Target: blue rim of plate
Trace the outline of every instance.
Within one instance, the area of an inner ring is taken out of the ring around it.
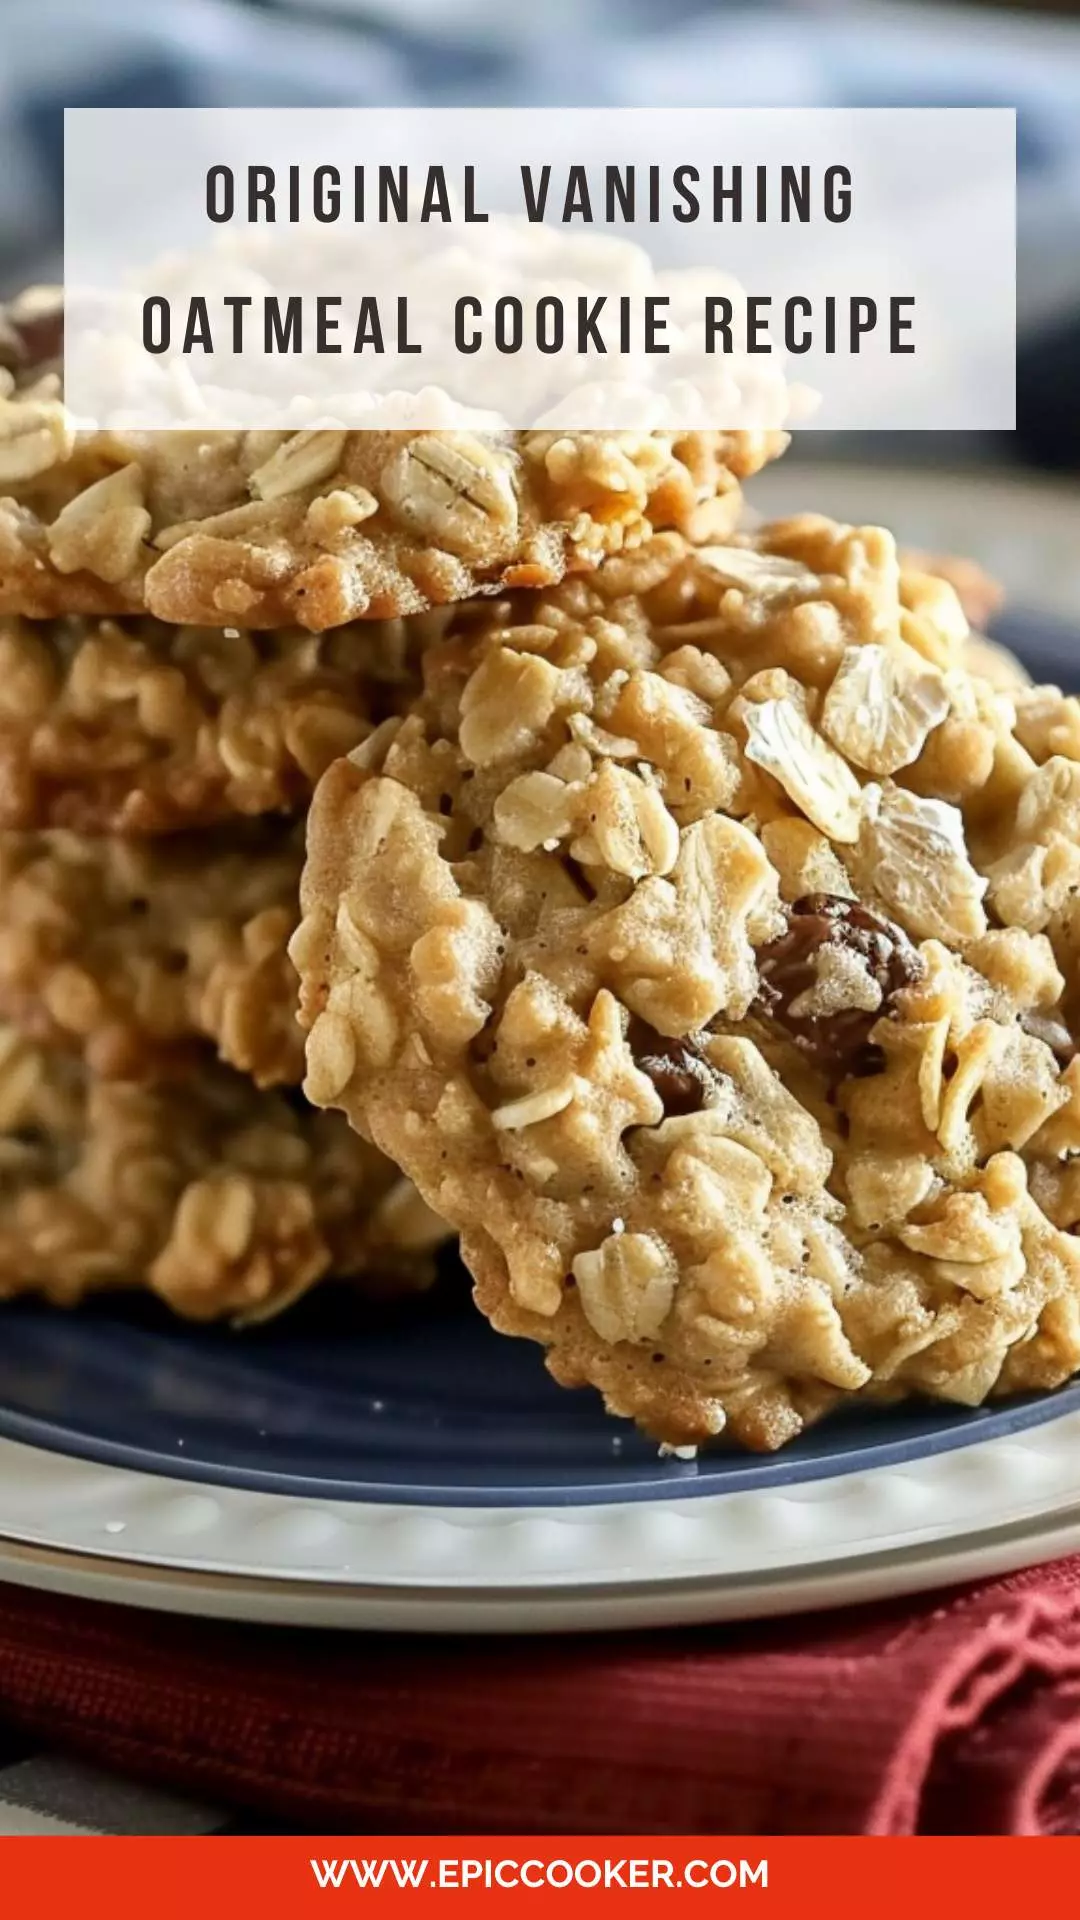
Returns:
[[[177,1324],[154,1302],[139,1298],[98,1301],[72,1315],[24,1301],[4,1308],[0,1346],[0,1437],[114,1467],[296,1497],[418,1505],[528,1507],[682,1498],[761,1489],[895,1465],[1028,1429],[1080,1409],[1080,1386],[974,1409],[913,1402],[893,1408],[858,1405],[821,1422],[778,1455],[751,1456],[717,1447],[690,1461],[661,1457],[655,1444],[606,1415],[592,1392],[567,1393],[551,1382],[535,1345],[496,1336],[467,1303],[463,1276],[449,1268],[430,1303],[373,1313],[344,1288],[320,1289],[279,1322],[241,1335]],[[1078,637],[1059,621],[1023,614],[997,623],[997,636],[1022,653],[1045,679],[1077,678]]]
[[[657,1444],[605,1415],[595,1394],[557,1388],[534,1345],[494,1335],[463,1296],[463,1282],[431,1302],[373,1316],[343,1289],[325,1289],[269,1327],[241,1334],[179,1326],[151,1301],[99,1302],[72,1315],[25,1303],[6,1310],[0,1360],[0,1436],[110,1466],[285,1496],[416,1505],[541,1507],[679,1498],[756,1490],[893,1465],[1010,1434],[1080,1409],[1080,1383],[1045,1395],[970,1410],[933,1403],[854,1407],[820,1423],[779,1454],[755,1456],[717,1446],[692,1461],[661,1457]]]

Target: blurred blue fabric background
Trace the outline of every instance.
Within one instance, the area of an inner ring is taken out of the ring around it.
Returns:
[[[64,105],[514,104],[1013,105],[1019,112],[1018,311],[1020,334],[1018,434],[950,446],[948,458],[1022,458],[1042,465],[1080,467],[1080,18],[998,7],[889,4],[889,0],[602,0],[267,0],[162,0],[140,11],[131,0],[0,0],[0,291],[60,274],[62,220],[62,113]],[[941,436],[898,435],[885,443],[890,457],[942,459]],[[839,436],[807,435],[802,452],[834,453]]]

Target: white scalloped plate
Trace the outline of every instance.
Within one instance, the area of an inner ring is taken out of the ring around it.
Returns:
[[[544,1631],[663,1624],[775,1614],[923,1589],[1056,1557],[1080,1545],[1080,1414],[1073,1412],[1020,1432],[895,1465],[753,1491],[598,1506],[454,1507],[305,1499],[118,1469],[9,1442],[0,1442],[0,1578],[71,1593],[205,1615],[299,1624],[427,1631]]]

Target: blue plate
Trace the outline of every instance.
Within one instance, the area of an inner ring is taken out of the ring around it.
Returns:
[[[503,1506],[671,1497],[775,1485],[915,1458],[1013,1430],[1080,1407],[1080,1385],[1046,1398],[969,1411],[931,1405],[845,1415],[824,1423],[778,1456],[753,1456],[719,1450],[694,1462],[660,1459],[657,1447],[603,1413],[596,1395],[556,1388],[532,1344],[499,1338],[451,1287],[430,1313],[387,1316],[374,1325],[343,1292],[315,1295],[280,1323],[241,1334],[178,1327],[147,1301],[66,1315],[23,1304],[5,1310],[0,1348],[0,1434],[111,1464],[308,1497]]]
[[[604,1415],[594,1394],[563,1392],[549,1380],[535,1346],[496,1337],[468,1305],[461,1271],[447,1271],[428,1313],[385,1313],[373,1322],[343,1288],[322,1290],[281,1321],[240,1335],[180,1326],[148,1300],[96,1305],[73,1316],[24,1303],[4,1309],[0,1350],[0,1435],[109,1464],[309,1497],[504,1506],[688,1496],[792,1482],[916,1458],[1016,1430],[1080,1408],[1080,1384],[1043,1397],[968,1411],[931,1405],[851,1412],[825,1422],[778,1456],[752,1457],[719,1449],[695,1462],[660,1459],[656,1446]],[[1076,679],[1077,638],[1059,623],[1016,617],[999,625],[998,635],[1028,658],[1042,678]]]

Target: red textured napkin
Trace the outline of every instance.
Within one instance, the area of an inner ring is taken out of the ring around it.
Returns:
[[[0,1720],[138,1775],[329,1831],[591,1833],[1030,1833],[1080,1830],[1080,1557],[955,1594],[788,1621],[646,1635],[475,1641],[286,1631],[193,1622],[0,1587]]]

